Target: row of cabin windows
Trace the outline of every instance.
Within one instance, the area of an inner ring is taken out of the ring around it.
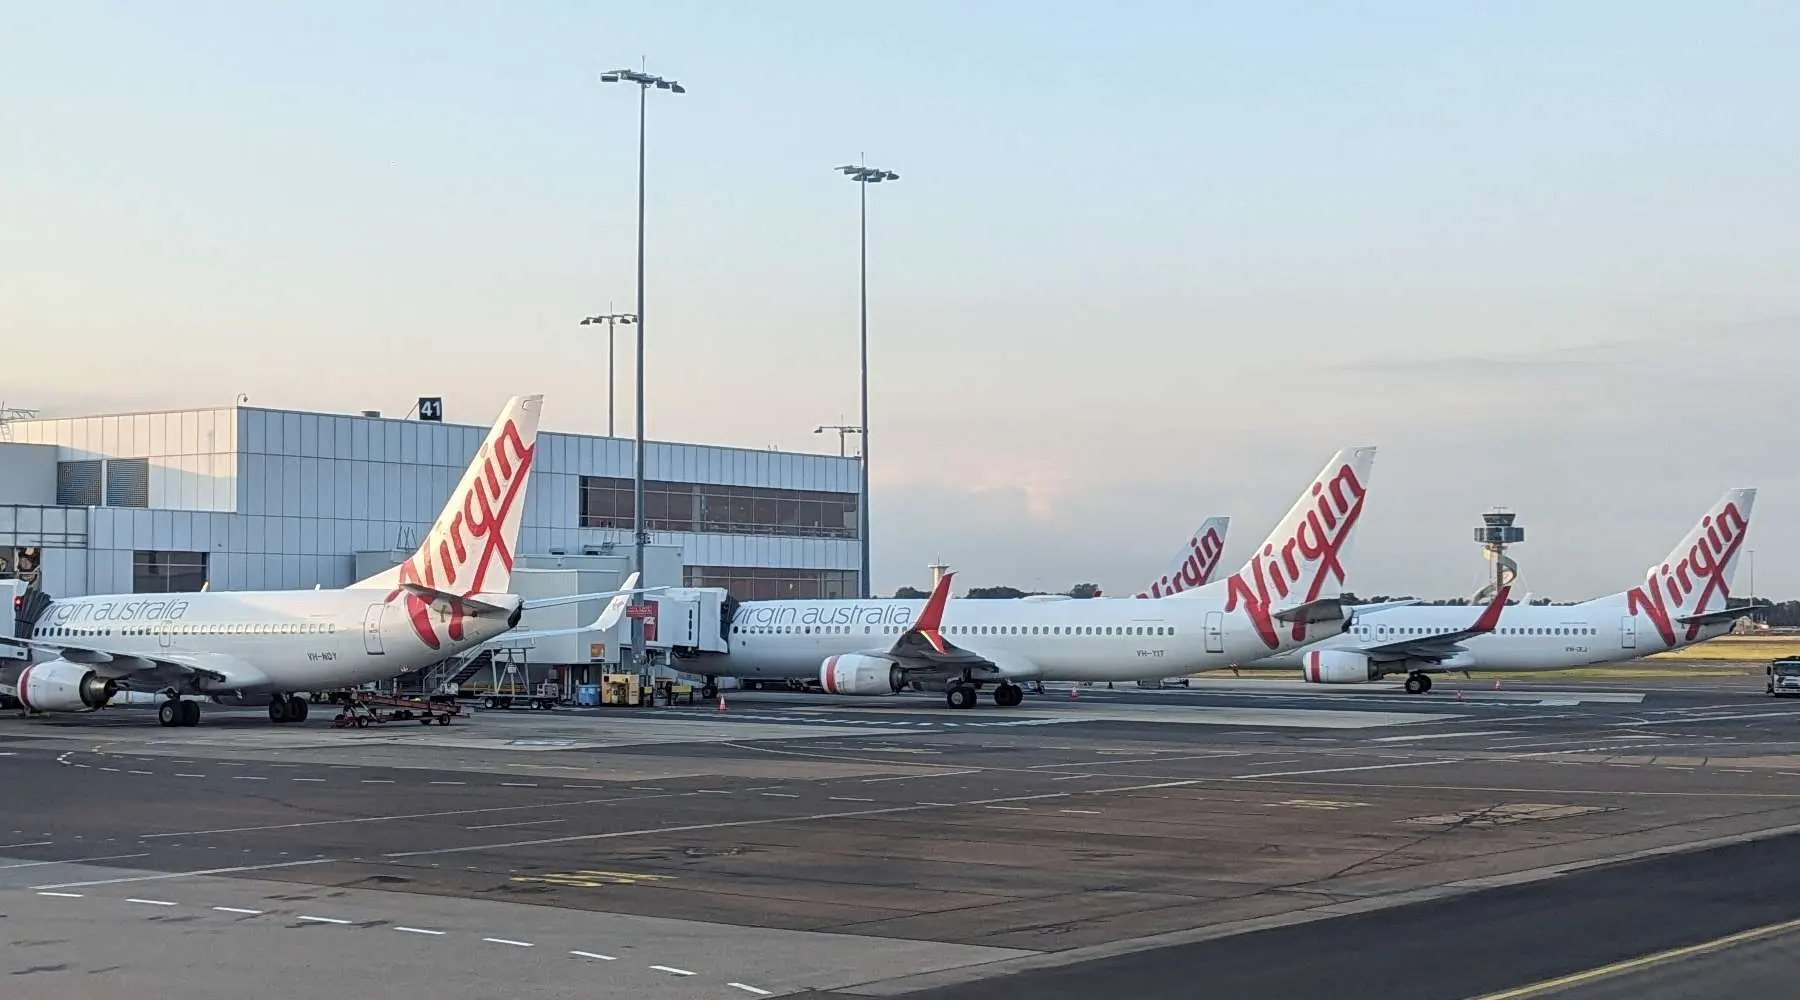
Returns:
[[[183,624],[164,627],[137,627],[124,629],[39,626],[34,631],[34,637],[42,638],[177,635],[189,636],[202,635],[265,635],[336,634],[335,623],[308,623],[238,624]]]
[[[947,626],[940,629],[941,634],[956,635],[1140,635],[1171,636],[1176,634],[1175,628],[1171,626]],[[851,634],[853,626],[827,625],[823,626],[733,626],[733,634]],[[882,627],[881,634],[896,635],[909,630],[911,626],[886,625]],[[863,634],[874,634],[873,626],[863,626]]]
[[[1440,627],[1413,627],[1361,626],[1353,630],[1355,634],[1366,636],[1432,635],[1464,631],[1460,628]],[[1586,635],[1599,635],[1599,630],[1584,626],[1565,626],[1561,627],[1501,627],[1494,630],[1496,634],[1517,635],[1554,635],[1563,636]]]

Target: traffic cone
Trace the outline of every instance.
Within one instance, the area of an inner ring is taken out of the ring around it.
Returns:
[[[717,713],[723,713],[727,712],[727,708],[725,695],[722,692],[719,697],[717,708]]]
[[[1501,690],[1501,682],[1497,678],[1494,682],[1493,690]]]
[[[1078,696],[1077,693],[1078,685],[1072,684],[1069,690],[1069,696],[1070,700],[1077,700]]]
[[[1464,700],[1462,691],[1459,688],[1456,693],[1456,700],[1460,702]]]

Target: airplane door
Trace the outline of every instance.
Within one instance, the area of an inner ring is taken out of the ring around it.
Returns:
[[[1626,616],[1621,619],[1621,648],[1628,649],[1636,648],[1635,625],[1635,616]]]
[[[1223,617],[1222,612],[1214,611],[1207,614],[1205,622],[1205,651],[1210,652],[1223,652],[1222,621]]]
[[[382,636],[382,622],[388,604],[371,604],[366,614],[364,628],[365,652],[370,655],[384,655]]]
[[[176,627],[166,621],[161,621],[156,627],[160,648],[167,649],[172,647]]]

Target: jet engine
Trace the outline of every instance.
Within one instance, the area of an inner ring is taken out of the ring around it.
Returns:
[[[18,685],[19,698],[27,708],[45,712],[89,712],[104,706],[119,689],[115,680],[101,678],[88,667],[59,659],[31,666],[22,672]]]
[[[858,654],[841,654],[826,658],[821,665],[821,685],[827,693],[855,695],[883,695],[898,692],[905,686],[904,673],[897,664],[882,658]]]
[[[1303,657],[1302,671],[1304,680],[1310,683],[1337,684],[1363,683],[1379,679],[1383,671],[1365,654],[1343,650],[1307,651]]]

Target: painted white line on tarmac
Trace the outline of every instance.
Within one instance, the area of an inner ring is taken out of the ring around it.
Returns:
[[[77,888],[135,882],[203,876],[332,863],[338,859],[323,858],[298,861],[246,866],[239,866],[179,872],[36,886],[29,887],[36,890]],[[146,855],[139,854],[120,857],[140,857]]]

